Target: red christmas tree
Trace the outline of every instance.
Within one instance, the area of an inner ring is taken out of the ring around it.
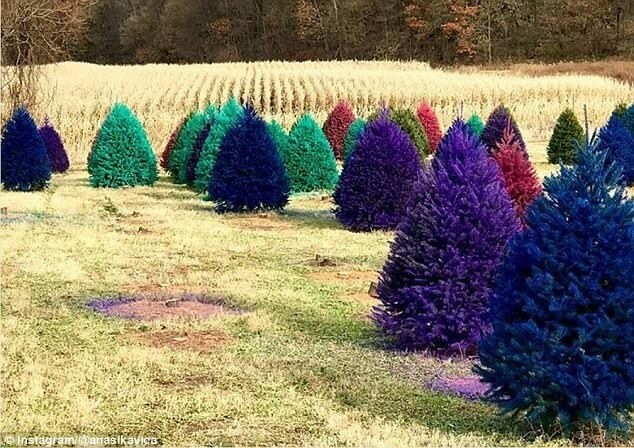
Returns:
[[[527,159],[519,141],[510,127],[508,125],[503,134],[502,138],[497,144],[497,151],[494,157],[501,169],[504,179],[505,186],[514,205],[518,217],[523,221],[524,213],[526,209],[540,194],[542,190],[542,186],[531,162]]]
[[[170,156],[183,125],[183,121],[181,121],[177,127],[171,134],[167,143],[163,151],[159,162],[161,167],[166,171],[168,171],[168,163]]]
[[[335,107],[330,114],[324,125],[324,132],[332,148],[336,158],[340,160],[343,156],[343,150],[345,137],[348,131],[350,126],[355,120],[355,115],[350,105],[345,101],[340,101]]]
[[[435,153],[442,138],[442,133],[437,115],[427,102],[423,101],[418,108],[417,112],[417,116],[424,128],[429,142],[430,150]]]

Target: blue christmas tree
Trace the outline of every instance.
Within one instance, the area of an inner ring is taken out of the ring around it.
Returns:
[[[25,107],[18,107],[5,125],[2,135],[0,160],[1,158],[0,180],[5,190],[22,191],[35,191],[45,189],[51,177],[52,169],[45,143],[40,134],[37,126]]]
[[[242,117],[230,128],[223,139],[212,170],[212,174],[208,188],[210,199],[216,201],[216,211],[221,212],[238,212],[269,209],[281,209],[287,204],[290,190],[289,181],[283,162],[275,144],[268,131],[265,121],[256,114],[252,107],[247,106]]]
[[[598,150],[607,152],[606,159],[607,163],[615,162],[621,165],[623,172],[623,180],[628,184],[634,183],[634,132],[629,129],[623,119],[616,115],[612,115],[605,127],[600,130],[599,137]]]
[[[489,398],[501,405],[503,411],[526,415],[533,422],[547,426],[557,423],[568,432],[590,423],[609,429],[625,427],[631,418],[634,404],[634,201],[628,199],[620,183],[620,169],[617,164],[605,164],[606,152],[597,151],[594,143],[579,149],[578,165],[561,168],[560,174],[545,180],[545,193],[528,208],[526,219],[527,228],[512,239],[503,263],[501,277],[490,299],[490,316],[494,330],[480,343],[480,365],[475,369],[491,387]]]

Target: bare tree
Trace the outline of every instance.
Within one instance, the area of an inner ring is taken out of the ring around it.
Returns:
[[[41,73],[38,65],[63,60],[81,40],[84,34],[86,21],[89,16],[91,6],[95,0],[3,0],[1,14],[1,46],[3,109],[2,114],[6,116],[6,107],[13,108],[19,104],[35,106],[38,100],[37,83]]]

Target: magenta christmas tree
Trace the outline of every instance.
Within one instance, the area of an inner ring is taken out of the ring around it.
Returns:
[[[374,320],[383,331],[394,338],[400,347],[410,349],[424,349],[439,353],[474,352],[478,341],[490,329],[485,316],[490,291],[494,284],[508,240],[521,227],[503,182],[501,172],[495,161],[488,157],[484,147],[463,121],[457,120],[442,140],[431,167],[420,182],[416,198],[411,205],[407,216],[399,228],[389,256],[381,275],[377,291],[381,304],[374,310]]]
[[[385,110],[378,119],[368,123],[351,155],[347,158],[333,197],[335,204],[335,215],[345,228],[354,231],[388,230],[394,229],[404,218],[409,200],[422,173],[420,157],[414,145],[406,133],[398,125],[387,118]]]

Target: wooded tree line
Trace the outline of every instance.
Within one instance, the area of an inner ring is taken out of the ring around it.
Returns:
[[[3,0],[3,7],[12,11],[24,10],[24,5],[76,5],[71,16],[83,18],[71,30],[66,26],[63,33],[51,31],[50,27],[57,27],[49,14],[42,16],[39,25],[26,26],[31,18],[2,17],[2,62],[9,65],[24,55],[24,40],[55,40],[53,47],[65,50],[31,55],[39,62],[69,58],[91,62],[119,64],[161,62],[219,62],[245,60],[365,59],[384,58],[415,59],[441,64],[534,60],[550,61],[615,56],[631,57],[634,53],[634,0],[200,0],[7,0]],[[57,17],[65,18],[72,13],[56,6]]]

